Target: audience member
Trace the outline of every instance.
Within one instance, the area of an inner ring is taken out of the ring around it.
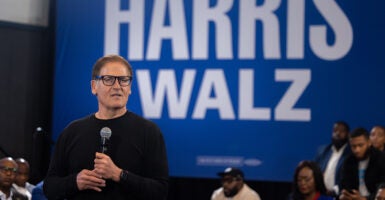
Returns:
[[[376,195],[375,200],[385,200],[385,183],[381,183],[378,187]]]
[[[130,95],[133,72],[131,65],[121,56],[111,55],[99,58],[92,69],[91,91],[96,97],[98,104],[98,111],[71,123],[65,128],[58,138],[47,175],[44,181],[43,189],[46,196],[50,199],[144,199],[148,200],[155,199],[159,200],[167,198],[168,186],[168,165],[165,145],[162,133],[156,124],[127,110],[127,102]],[[102,141],[110,141],[101,146],[101,134],[106,139]]]
[[[327,195],[326,193],[327,191],[325,186],[322,172],[317,163],[313,161],[301,161],[297,167],[295,171],[293,185],[293,190],[290,196],[289,195],[289,200],[333,200],[333,197]]]
[[[211,200],[225,200],[229,199],[236,200],[260,200],[260,198],[257,192],[256,192],[247,185],[244,181],[244,174],[240,169],[236,168],[228,168],[223,172],[219,172],[218,174],[221,178],[222,187],[219,188],[214,191],[211,197]]]
[[[352,155],[351,155],[345,160],[342,171],[342,178],[340,186],[342,190],[340,196],[340,200],[370,199],[374,199],[376,192],[376,188],[378,184],[385,181],[385,156],[378,150],[372,147],[370,143],[369,134],[367,130],[363,128],[357,128],[350,133],[349,140],[352,151]]]
[[[12,184],[14,183],[17,170],[17,164],[11,157],[8,157],[0,159],[0,199],[3,200],[26,200],[29,199],[25,196],[12,189]]]
[[[374,126],[371,130],[370,134],[370,138],[372,146],[377,149],[383,152],[385,152],[385,128],[382,126]]]
[[[28,197],[29,200],[31,200],[31,195],[32,191],[35,186],[31,184],[28,182],[29,178],[30,167],[28,161],[22,158],[19,158],[14,161],[17,163],[18,167],[15,178],[15,182],[13,184],[13,188],[20,193]]]
[[[340,182],[341,178],[341,169],[343,164],[346,157],[351,154],[351,150],[348,144],[348,138],[350,129],[347,123],[343,121],[336,121],[333,126],[332,139],[331,144],[320,147],[316,156],[315,161],[319,166],[324,176],[324,181],[328,194],[332,196],[336,196],[339,192],[338,186]]]
[[[43,188],[43,183],[45,182],[41,181],[40,181],[32,191],[32,200],[47,200],[46,196],[44,195]]]

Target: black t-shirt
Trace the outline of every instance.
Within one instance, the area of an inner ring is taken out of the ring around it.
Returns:
[[[66,127],[58,139],[56,146],[44,184],[44,190],[46,195],[51,199],[63,198],[72,199],[166,199],[168,188],[168,168],[166,152],[163,136],[159,128],[152,122],[127,111],[123,116],[114,119],[106,120],[97,119],[94,115],[91,115],[73,122]],[[116,165],[124,170],[128,171],[127,181],[119,183],[108,180],[105,187],[102,192],[98,192],[91,190],[80,191],[77,189],[76,176],[82,169],[87,169],[92,170],[94,165],[95,153],[100,151],[100,130],[104,127],[109,127],[112,132],[108,149],[108,154]]]

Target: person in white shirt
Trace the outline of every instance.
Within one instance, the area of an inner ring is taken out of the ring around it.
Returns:
[[[32,191],[35,186],[34,185],[29,183],[28,180],[29,178],[30,166],[28,162],[28,161],[23,158],[19,158],[15,160],[18,166],[18,169],[16,173],[15,180],[15,181],[12,186],[13,186],[14,189],[20,193],[28,197],[29,200],[31,200],[32,196],[31,195]]]
[[[314,161],[318,164],[322,172],[323,172],[324,180],[328,195],[335,196],[339,193],[339,185],[341,178],[341,172],[342,166],[345,160],[351,153],[351,149],[348,141],[349,133],[350,129],[347,123],[343,121],[338,121],[333,124],[332,140],[331,144],[322,146],[319,148],[316,156]]]
[[[0,161],[0,199],[3,200],[10,200],[12,196],[12,192],[11,190],[12,184],[14,181],[17,168],[17,165],[15,161],[10,157],[5,157],[7,158],[2,158]]]
[[[261,200],[261,199],[258,193],[249,187],[244,181],[244,174],[240,169],[236,168],[228,168],[223,172],[219,172],[217,175],[221,177],[222,186],[214,191],[211,197],[211,200]]]

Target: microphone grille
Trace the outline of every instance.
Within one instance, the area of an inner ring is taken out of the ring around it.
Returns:
[[[110,128],[108,127],[103,127],[100,131],[100,136],[103,138],[107,138],[108,140],[111,136],[112,132]]]

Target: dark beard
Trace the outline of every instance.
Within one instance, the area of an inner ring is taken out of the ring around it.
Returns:
[[[227,197],[231,197],[235,196],[238,192],[239,190],[236,188],[234,188],[228,191],[229,192],[224,192],[225,196]]]
[[[335,147],[337,151],[344,145],[347,143],[348,139],[336,139],[332,138],[332,143],[334,147]]]

